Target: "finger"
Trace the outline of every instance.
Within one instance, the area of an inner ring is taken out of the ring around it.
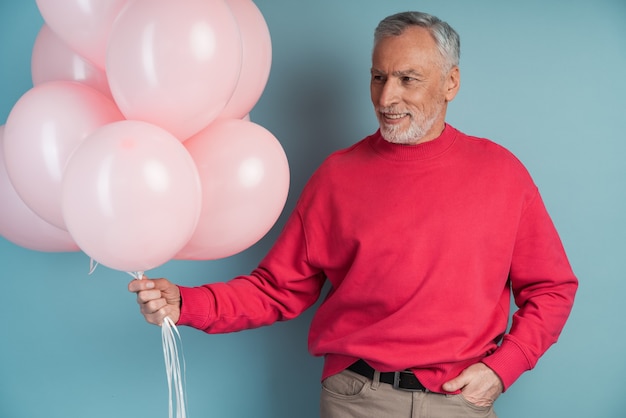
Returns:
[[[140,304],[144,304],[149,301],[162,298],[162,295],[160,290],[156,290],[152,289],[154,290],[144,290],[137,292],[137,302]]]
[[[128,286],[128,290],[131,292],[135,293],[140,291],[147,290],[155,288],[155,281],[150,279],[144,279],[140,280],[136,279],[130,282]]]
[[[166,305],[154,312],[147,314],[143,314],[146,321],[152,324],[160,326],[163,324],[165,317],[169,317],[175,322],[177,318],[172,316],[174,312],[171,307]]]
[[[151,279],[151,281],[154,285],[154,288],[162,291],[166,291],[176,286],[168,280],[164,278],[159,278],[157,279]]]
[[[459,376],[443,384],[442,388],[446,391],[449,392],[455,392],[465,387],[468,383],[465,378],[464,373],[462,373]]]
[[[163,315],[160,311],[150,314],[144,314],[144,318],[148,323],[160,326],[162,325],[165,315]]]
[[[161,298],[162,299],[158,299],[152,300],[141,305],[140,308],[141,311],[144,315],[157,313],[159,311],[167,305],[167,304],[166,300]]]
[[[452,380],[447,382],[442,385],[443,390],[447,392],[455,392],[461,389],[463,386],[459,384],[456,380]]]

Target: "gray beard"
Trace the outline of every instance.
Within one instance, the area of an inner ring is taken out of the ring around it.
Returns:
[[[390,143],[405,145],[410,145],[419,142],[430,130],[441,112],[441,108],[439,110],[428,117],[412,115],[408,129],[404,130],[400,127],[395,125],[385,125],[381,120],[377,111],[377,115],[379,120],[380,131],[383,138]]]

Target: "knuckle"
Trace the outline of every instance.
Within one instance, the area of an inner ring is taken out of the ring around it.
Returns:
[[[161,321],[159,313],[152,313],[150,314],[145,314],[144,317],[147,322],[154,325],[160,325],[162,321]]]
[[[142,303],[146,303],[158,298],[160,298],[161,295],[159,291],[149,290],[144,290],[137,293],[137,295],[138,301]]]
[[[147,302],[143,305],[146,307],[146,311],[150,313],[155,313],[159,308],[157,301],[153,300]]]
[[[137,298],[139,302],[145,303],[146,302],[150,299],[148,291],[139,291],[137,294]]]

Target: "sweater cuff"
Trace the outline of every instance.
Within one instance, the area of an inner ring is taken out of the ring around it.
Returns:
[[[509,339],[505,338],[499,348],[492,354],[482,360],[482,362],[492,369],[500,378],[503,384],[505,391],[526,371],[532,368],[526,356],[520,347],[516,343]]]
[[[215,301],[214,297],[211,291],[204,287],[190,287],[178,286],[181,297],[181,306],[180,317],[176,325],[183,325],[192,327],[201,330],[205,330],[211,323],[210,319],[214,311]]]

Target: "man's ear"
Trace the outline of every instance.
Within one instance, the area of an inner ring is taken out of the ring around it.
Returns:
[[[458,66],[454,66],[453,68],[449,70],[448,74],[446,75],[445,84],[446,91],[445,94],[446,101],[448,102],[452,101],[458,92],[460,85],[460,71]]]

